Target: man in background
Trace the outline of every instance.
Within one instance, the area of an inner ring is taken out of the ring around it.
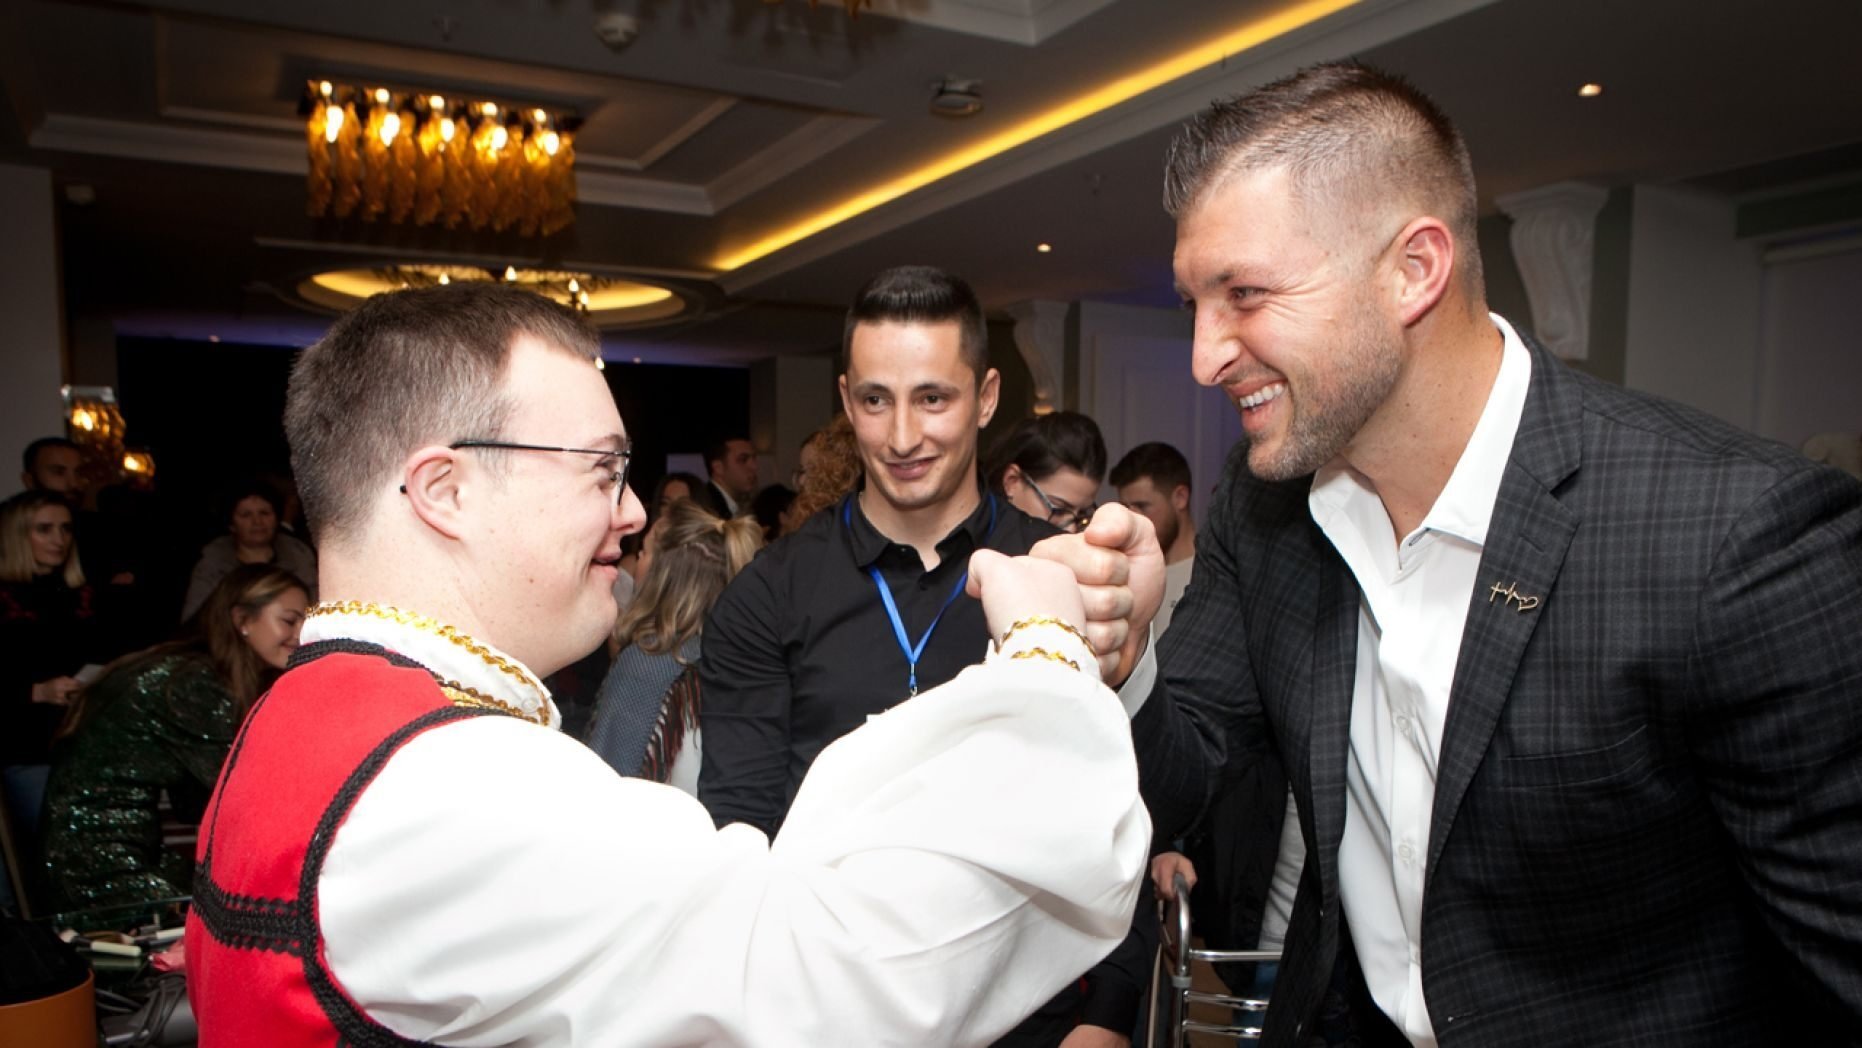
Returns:
[[[51,436],[35,440],[27,446],[22,456],[21,482],[27,490],[44,490],[63,495],[76,506],[82,499],[81,477],[82,455],[79,446],[66,438]]]
[[[1195,555],[1196,527],[1191,508],[1193,488],[1189,463],[1177,449],[1164,442],[1149,442],[1133,448],[1113,467],[1109,478],[1122,504],[1150,520],[1166,560],[1166,579],[1163,603],[1153,624],[1159,635],[1168,627],[1173,610],[1190,581]]]
[[[751,501],[756,491],[758,475],[758,455],[754,446],[747,438],[733,437],[715,442],[705,451],[705,462],[709,477],[707,489],[713,511],[723,517],[730,518],[749,512]]]
[[[703,762],[698,795],[720,826],[743,821],[773,834],[783,824],[814,761],[830,743],[954,676],[992,639],[981,604],[963,593],[969,560],[978,549],[1021,555],[1059,530],[1012,507],[982,484],[977,465],[977,437],[998,409],[999,374],[988,366],[986,327],[981,307],[968,285],[940,269],[907,266],[881,272],[858,293],[845,322],[839,390],[864,463],[864,484],[830,512],[816,513],[796,532],[775,542],[728,586],[707,620],[701,666]],[[1131,1026],[1150,963],[1138,940],[1132,939],[1014,1031],[1004,1045],[1121,1044]]]

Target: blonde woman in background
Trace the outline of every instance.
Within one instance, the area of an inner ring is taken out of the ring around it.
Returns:
[[[690,499],[672,503],[659,523],[635,598],[617,620],[614,640],[621,650],[601,686],[587,743],[622,775],[664,782],[695,795],[701,761],[698,736],[699,688],[696,670],[704,618],[726,585],[762,547],[761,529],[753,518],[723,520]]]

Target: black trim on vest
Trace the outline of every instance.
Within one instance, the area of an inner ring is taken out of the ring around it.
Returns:
[[[213,938],[228,948],[265,950],[296,955],[302,960],[306,980],[324,1015],[338,1033],[338,1044],[367,1048],[405,1048],[429,1043],[405,1038],[372,1019],[341,991],[321,959],[321,933],[316,921],[318,881],[335,833],[362,793],[397,751],[415,736],[431,728],[472,717],[510,715],[497,710],[448,706],[429,711],[404,725],[378,744],[345,780],[319,820],[306,853],[296,899],[247,896],[224,891],[212,878],[213,840],[210,828],[205,859],[196,867],[193,910]],[[418,663],[375,645],[346,640],[333,640],[300,647],[289,663],[292,669],[333,653],[375,656],[403,668],[426,669]],[[243,729],[221,777],[228,782],[245,736]]]

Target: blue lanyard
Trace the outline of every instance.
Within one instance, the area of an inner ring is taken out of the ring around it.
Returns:
[[[870,566],[867,570],[878,590],[894,631],[897,644],[908,663],[908,677],[909,697],[915,697],[918,691],[916,669],[923,652],[944,614],[964,592],[968,574],[966,567],[930,624],[915,645],[911,643],[894,598],[878,566]],[[994,497],[992,492],[989,496],[990,519],[985,538],[992,534],[996,518]],[[851,530],[852,497],[844,504],[843,523]]]
[[[914,646],[910,643],[894,598],[880,571],[875,565],[867,569],[881,596],[895,633],[895,638],[908,663],[908,697],[915,697],[918,691],[916,672],[918,662],[929,640],[933,634],[943,615],[962,593],[967,582],[967,567],[937,614]]]

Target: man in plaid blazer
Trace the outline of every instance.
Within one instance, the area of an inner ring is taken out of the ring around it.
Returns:
[[[1164,840],[1197,822],[1232,729],[1277,747],[1291,782],[1308,853],[1265,1032],[1269,1045],[1309,1043],[1328,995],[1352,1002],[1364,1043],[1550,1045],[1850,1043],[1862,1037],[1862,485],[1696,412],[1575,374],[1486,308],[1475,236],[1476,197],[1466,150],[1449,120],[1407,83],[1355,65],[1316,67],[1203,112],[1171,146],[1165,201],[1178,223],[1175,276],[1195,316],[1194,373],[1235,399],[1245,430],[1199,538],[1196,573],[1158,649],[1139,660],[1124,689],[1146,696],[1133,721],[1145,797]]]

